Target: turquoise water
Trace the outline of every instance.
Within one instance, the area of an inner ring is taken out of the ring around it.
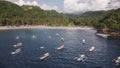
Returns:
[[[118,58],[116,57],[120,56],[120,41],[114,40],[109,40],[99,37],[95,35],[96,30],[79,30],[61,29],[22,29],[18,30],[1,30],[0,33],[0,68],[119,68],[120,66],[116,66],[114,62],[111,60]],[[84,61],[86,62],[81,62],[74,59],[74,58],[80,56],[79,55],[83,54],[88,58]],[[48,58],[42,61],[38,58],[41,56],[47,52],[51,55]],[[9,54],[17,49],[17,48],[21,48],[22,51],[18,54],[14,55]],[[65,46],[63,50],[59,51],[56,50],[56,48],[60,46],[63,45]],[[94,52],[89,52],[88,49],[92,46],[96,47]],[[13,45],[17,43],[20,42],[24,45],[17,47],[13,47]],[[82,39],[86,39],[86,43],[84,44],[82,44]],[[60,39],[63,37],[64,38],[64,42],[63,43]],[[37,36],[35,37],[37,38],[32,38],[33,35]],[[19,38],[17,41],[16,36],[19,36]],[[45,48],[44,49],[40,49],[41,46]],[[57,32],[60,35],[56,35]],[[48,37],[51,36],[51,38]]]

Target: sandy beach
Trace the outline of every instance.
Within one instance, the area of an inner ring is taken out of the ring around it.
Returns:
[[[9,26],[0,26],[0,30],[5,30],[18,29],[75,29],[86,30],[90,30],[95,28],[91,27],[86,27],[88,26],[84,27],[69,27],[57,26],[44,26],[36,25],[34,26],[18,26],[20,27],[12,26],[13,27]]]

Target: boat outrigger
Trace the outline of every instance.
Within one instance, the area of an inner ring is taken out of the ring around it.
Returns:
[[[64,45],[61,45],[61,46],[56,49],[58,50],[62,50],[64,47]]]
[[[40,56],[40,60],[47,59],[45,58],[49,57],[49,53],[45,53],[41,58]]]

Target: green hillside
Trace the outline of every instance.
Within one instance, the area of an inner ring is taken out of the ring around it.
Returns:
[[[11,18],[22,17],[23,16],[23,12],[24,12],[22,8],[19,6],[10,2],[6,1],[0,1],[0,18]]]
[[[0,24],[1,26],[8,25],[12,25],[10,26],[17,25],[15,26],[24,25],[42,25],[57,26],[67,26],[67,25],[69,22],[68,18],[67,18],[62,14],[59,13],[54,10],[44,10],[39,7],[35,6],[29,6],[25,5],[23,6],[19,6],[10,2],[1,0],[0,3]]]
[[[120,33],[120,7],[119,9],[113,10],[111,10],[109,14],[104,17],[104,18],[100,20],[97,27],[102,28],[106,28],[110,30],[108,31],[116,32]]]
[[[3,26],[12,26],[29,25],[40,25],[57,26],[91,26],[97,28],[97,29],[106,28],[112,31],[118,31],[119,33],[120,29],[120,8],[115,10],[103,11],[89,11],[82,14],[66,14],[58,13],[57,11],[53,10],[44,10],[37,6],[29,6],[27,5],[19,6],[15,4],[8,1],[0,0],[0,25]]]

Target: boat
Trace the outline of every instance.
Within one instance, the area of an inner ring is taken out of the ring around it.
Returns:
[[[57,34],[56,32],[56,36],[59,36],[58,32]]]
[[[19,48],[17,49],[13,52],[10,53],[14,55],[15,54],[17,54],[21,52],[21,49]]]
[[[77,61],[85,62],[84,61],[88,58],[83,54],[78,57],[73,58],[78,60]]]
[[[16,39],[19,39],[19,36],[17,36]]]
[[[40,49],[44,49],[43,45],[42,47],[41,45]]]
[[[49,57],[49,53],[45,53],[41,58],[40,56],[40,60],[47,59],[45,58]]]
[[[115,61],[116,65],[120,65],[120,55]]]
[[[31,37],[34,39],[37,37],[34,35]]]
[[[91,52],[93,52],[95,49],[95,47],[93,46],[88,50]]]
[[[49,39],[51,39],[51,36],[48,36]]]
[[[22,43],[17,43],[16,45],[12,45],[15,47],[22,46]]]
[[[56,49],[58,50],[62,50],[64,47],[64,45],[61,45],[61,46]]]
[[[64,38],[62,36],[61,41],[64,42]]]
[[[81,57],[76,60],[81,61],[83,61],[81,62],[85,61],[86,57],[84,54],[79,56]]]
[[[85,44],[85,39],[84,40],[83,38],[82,43]]]
[[[107,39],[110,35],[108,34],[96,33],[97,36],[102,37]]]

